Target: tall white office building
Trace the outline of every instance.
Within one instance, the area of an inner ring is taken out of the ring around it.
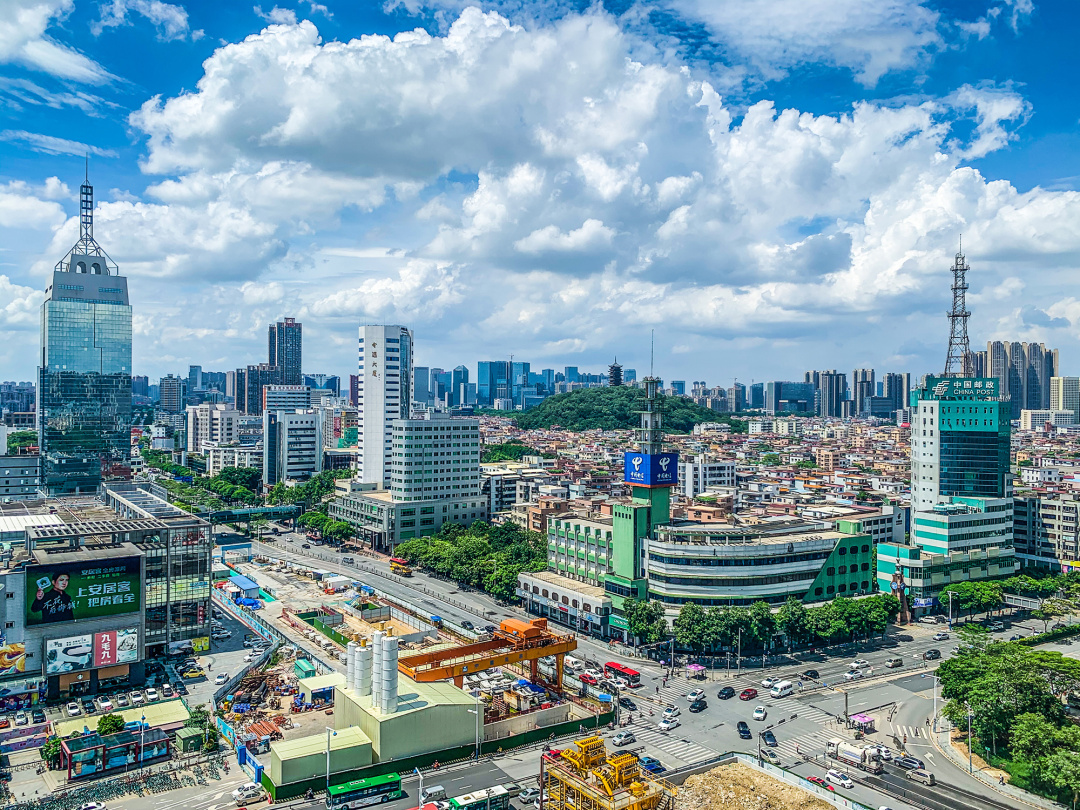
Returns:
[[[362,325],[359,330],[357,402],[358,408],[357,437],[359,470],[358,475],[361,482],[389,487],[392,450],[393,420],[408,418],[412,399],[413,365],[413,334],[408,328],[397,325]]]
[[[1073,377],[1055,376],[1050,379],[1050,410],[1059,411],[1067,410],[1072,412],[1076,422],[1080,422],[1080,377]]]

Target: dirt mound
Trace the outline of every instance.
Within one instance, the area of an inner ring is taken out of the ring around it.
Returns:
[[[739,763],[732,763],[689,778],[678,792],[678,810],[714,810],[721,807],[727,810],[834,810],[833,806],[803,791]]]

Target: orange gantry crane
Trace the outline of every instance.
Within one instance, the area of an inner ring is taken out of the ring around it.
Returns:
[[[554,683],[550,684],[556,692],[562,693],[564,655],[576,649],[577,643],[573,636],[556,633],[547,628],[547,619],[540,618],[527,621],[515,619],[504,619],[491,640],[430,652],[404,656],[398,659],[398,670],[416,682],[433,682],[452,679],[456,686],[462,687],[464,676],[480,672],[491,667],[530,662],[530,678],[534,683],[541,679],[538,670],[538,659],[552,655],[556,661]]]

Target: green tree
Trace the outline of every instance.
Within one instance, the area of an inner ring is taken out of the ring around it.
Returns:
[[[794,466],[801,469],[813,469],[817,467],[816,463],[812,460],[803,460],[796,462]]]
[[[57,735],[50,735],[39,749],[41,758],[51,768],[55,767],[59,760],[62,748],[61,738]]]
[[[1014,757],[1019,757],[1033,764],[1040,763],[1054,751],[1057,746],[1058,728],[1041,715],[1033,713],[1025,713],[1016,717],[1010,731],[1010,750]]]
[[[633,636],[644,640],[645,643],[652,644],[663,640],[667,632],[666,622],[664,618],[664,607],[658,602],[654,601],[650,602],[631,598],[627,598],[624,602],[623,610],[629,633]]]
[[[36,445],[38,441],[38,435],[36,431],[30,430],[9,433],[7,439],[7,455],[18,455],[21,448]]]
[[[808,636],[810,628],[807,610],[799,598],[792,596],[781,606],[776,615],[776,629],[787,637],[789,648],[801,642]]]
[[[692,648],[699,647],[704,651],[708,635],[707,630],[708,621],[706,611],[700,604],[692,602],[685,602],[681,608],[679,614],[671,625],[676,641],[682,646]]]
[[[763,601],[758,601],[751,604],[749,608],[749,617],[752,637],[764,647],[768,645],[772,638],[775,628],[775,618],[768,603]]]
[[[481,459],[481,463],[488,463],[504,461],[519,461],[526,456],[537,456],[542,455],[539,451],[516,440],[512,440],[502,443],[485,446]]]
[[[1055,752],[1047,759],[1045,771],[1052,783],[1058,788],[1071,793],[1073,807],[1080,798],[1080,754],[1076,751],[1064,750]]]
[[[767,453],[761,456],[761,462],[768,466],[776,466],[780,464],[780,456],[776,453]]]
[[[103,736],[117,733],[124,730],[125,722],[122,715],[115,713],[109,713],[99,717],[96,727],[98,734]]]

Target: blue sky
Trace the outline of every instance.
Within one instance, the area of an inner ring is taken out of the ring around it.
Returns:
[[[38,310],[48,272],[74,240],[78,188],[87,151],[98,201],[97,236],[129,279],[135,313],[135,371],[156,377],[194,363],[222,370],[264,359],[266,323],[288,315],[305,322],[305,370],[347,374],[355,364],[355,328],[361,322],[405,322],[416,330],[419,363],[445,367],[513,354],[537,366],[600,368],[616,353],[627,366],[647,367],[649,330],[656,329],[658,374],[718,383],[797,377],[808,367],[937,373],[945,360],[948,269],[961,232],[970,265],[972,344],[998,339],[1043,341],[1061,349],[1064,373],[1079,373],[1080,300],[1071,283],[1080,258],[1080,110],[1072,87],[1080,16],[1065,3],[818,0],[618,2],[433,2],[248,4],[146,0],[10,0],[0,5],[0,313],[8,338],[0,349],[4,379],[32,379],[38,340]]]

